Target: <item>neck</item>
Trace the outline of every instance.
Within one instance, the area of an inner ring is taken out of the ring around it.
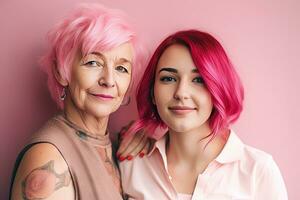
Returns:
[[[174,165],[184,163],[192,168],[199,168],[196,166],[204,166],[209,164],[213,160],[217,157],[222,150],[225,144],[225,140],[219,135],[212,139],[212,134],[211,136],[212,131],[207,123],[197,129],[185,132],[177,132],[173,130],[169,130],[169,141],[167,151],[168,165]]]
[[[103,117],[97,117],[90,114],[82,110],[78,109],[72,101],[66,99],[64,110],[65,117],[71,122],[77,126],[81,129],[85,130],[87,132],[92,136],[96,137],[98,136],[102,136],[106,134],[106,132],[108,121],[109,116]]]

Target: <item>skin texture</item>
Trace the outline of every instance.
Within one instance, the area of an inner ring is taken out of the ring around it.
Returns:
[[[22,200],[41,199],[45,199],[49,200],[56,199],[74,199],[74,192],[73,185],[69,171],[67,165],[63,159],[60,153],[53,145],[45,143],[41,143],[35,145],[28,150],[24,156],[21,162],[16,175],[13,187],[12,195],[12,199]]]
[[[112,158],[112,153],[111,149],[97,148],[97,151],[99,155],[104,162],[104,165],[106,169],[111,176],[116,187],[120,192],[121,194],[121,189],[120,176],[117,165],[114,162]]]
[[[130,122],[127,126],[123,127],[120,133],[119,134],[120,144],[117,153],[117,157],[119,161],[130,160],[134,159],[137,155],[141,158],[143,158],[148,152],[151,148],[151,147],[154,142],[155,141],[147,137],[145,133],[143,132],[142,131],[136,134],[123,136],[123,135],[132,124],[134,122]]]
[[[156,72],[156,75],[154,87],[154,102],[156,105],[161,118],[172,131],[179,133],[189,131],[192,129],[197,129],[201,127],[206,127],[213,107],[211,96],[206,87],[194,64],[191,56],[187,48],[181,45],[173,45],[166,49],[159,60]],[[189,107],[190,111],[186,110],[177,110],[171,109],[176,106],[185,106]],[[185,114],[184,112],[189,112]]]
[[[67,170],[61,174],[57,174],[55,171],[54,166],[54,160],[52,160],[45,164],[45,165],[35,169],[23,180],[22,184],[22,188],[23,198],[28,200],[33,199],[44,199],[49,197],[54,192],[62,187],[66,187],[70,184],[71,180],[71,178],[68,171]]]
[[[69,80],[62,78],[58,73],[57,78],[61,84],[67,88],[67,96],[65,102],[65,114],[68,119],[81,128],[95,135],[105,135],[109,115],[117,110],[121,104],[130,84],[131,78],[131,65],[133,58],[133,51],[131,43],[125,43],[108,51],[91,53],[82,57],[78,56],[75,60],[71,72],[71,79]],[[104,99],[96,96],[102,94],[113,97]]]
[[[71,70],[71,76],[70,80],[62,77],[56,69],[55,76],[59,83],[66,88],[66,95],[64,112],[67,119],[93,137],[106,134],[107,125],[110,114],[118,109],[128,89],[131,79],[131,65],[133,58],[133,50],[131,43],[125,43],[108,51],[101,52],[93,52],[83,56],[79,53],[73,63]],[[68,167],[66,163],[58,150],[52,144],[37,144],[30,148],[25,154],[19,166],[13,186],[12,193],[12,199],[16,200],[23,199],[45,199],[49,200],[56,199],[72,200],[75,198],[74,193],[74,187],[72,181],[70,181],[70,175]],[[105,152],[99,151],[99,156],[103,157],[105,162],[106,167],[113,177],[117,176],[114,164],[111,158],[111,149],[106,148]],[[100,98],[96,96],[100,94],[108,95],[112,98]]]
[[[218,136],[209,143],[211,130],[209,126],[209,120],[213,107],[211,95],[206,88],[205,84],[197,70],[189,51],[184,45],[174,44],[167,48],[160,58],[157,66],[154,87],[154,96],[153,101],[156,106],[160,116],[169,129],[167,148],[167,154],[168,170],[172,178],[172,182],[177,192],[181,193],[192,194],[199,174],[204,172],[208,165],[221,151],[225,144],[224,139]]]

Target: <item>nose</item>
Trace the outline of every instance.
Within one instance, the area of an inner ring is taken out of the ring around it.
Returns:
[[[113,72],[111,68],[109,67],[105,67],[102,72],[101,77],[99,79],[98,84],[103,87],[114,87],[115,85],[115,81]]]
[[[180,80],[177,85],[174,95],[174,99],[181,101],[182,100],[189,99],[190,97],[189,93],[189,89],[188,84],[186,80]]]

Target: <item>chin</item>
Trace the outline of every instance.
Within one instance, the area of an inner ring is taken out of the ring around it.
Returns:
[[[93,116],[98,118],[109,117],[109,116],[113,111],[110,109],[103,106],[99,107],[91,107],[87,109],[87,111],[90,115],[94,115]]]
[[[169,129],[179,133],[183,132],[187,132],[191,130],[192,128],[192,127],[188,125],[190,124],[184,123],[178,123],[174,122],[176,123],[169,123],[166,125],[170,128]]]

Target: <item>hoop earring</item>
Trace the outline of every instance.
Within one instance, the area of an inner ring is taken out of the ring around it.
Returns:
[[[127,96],[127,99],[126,97],[124,98],[121,104],[123,106],[128,106],[129,105],[131,100],[130,96]],[[125,102],[124,100],[126,98]]]
[[[66,90],[64,87],[63,89],[59,98],[60,98],[61,101],[64,101],[66,97]]]

